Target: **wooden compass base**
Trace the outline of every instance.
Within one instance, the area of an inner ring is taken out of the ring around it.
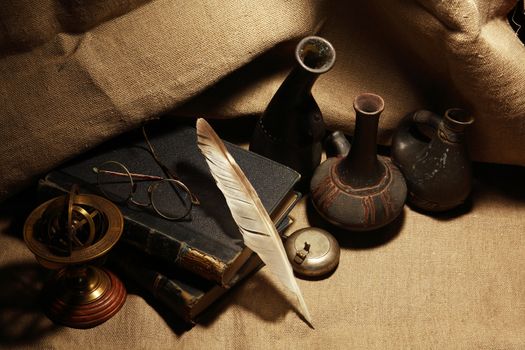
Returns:
[[[49,286],[44,295],[44,304],[46,315],[54,322],[66,326],[74,328],[85,329],[94,327],[108,320],[118,312],[125,302],[127,293],[123,284],[112,272],[100,267],[100,273],[106,274],[110,281],[110,286],[96,299],[88,303],[80,303],[73,300],[65,300],[59,297],[60,293],[56,293],[56,286]]]

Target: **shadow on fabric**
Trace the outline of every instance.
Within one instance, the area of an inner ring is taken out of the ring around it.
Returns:
[[[500,194],[511,199],[525,203],[525,187],[523,183],[525,178],[525,167],[510,165],[496,164],[482,163],[478,162],[473,164],[474,182],[473,192],[474,200],[478,189],[487,189],[498,192]]]
[[[440,221],[449,221],[470,213],[477,203],[481,202],[488,193],[494,192],[502,196],[516,201],[525,204],[525,188],[523,185],[523,179],[525,179],[525,167],[510,165],[494,164],[475,162],[473,164],[473,185],[471,194],[464,203],[450,210],[442,212],[425,212],[413,207],[411,209],[425,215]]]
[[[23,228],[25,220],[32,210],[36,208],[39,202],[36,194],[37,188],[36,186],[31,186],[22,192],[0,204],[0,233],[2,233],[16,238],[23,239]]]
[[[257,90],[257,86],[269,78],[277,74],[283,74],[292,69],[294,62],[294,57],[293,53],[299,38],[295,38],[281,43],[263,53],[238,69],[228,74],[216,83],[198,94],[179,106],[169,114],[192,117],[199,116],[208,116],[216,118],[225,117],[239,116],[235,110],[235,100],[238,96],[242,96],[247,91],[252,92]]]
[[[257,273],[236,285],[222,298],[205,312],[199,323],[203,326],[208,327],[217,319],[218,315],[224,312],[227,308],[237,306],[266,322],[273,323],[284,317],[287,313],[291,311],[296,313],[298,317],[302,318],[300,311],[295,306],[295,301],[293,301],[293,295],[289,297],[285,294],[275,285],[273,280],[261,273]]]
[[[48,274],[46,270],[35,263],[26,263],[22,264],[14,264],[3,267],[0,271],[0,284],[3,288],[0,289],[0,345],[13,346],[37,344],[41,338],[59,329],[59,327],[52,323],[44,314],[40,305],[40,293]]]
[[[143,298],[163,319],[166,323],[177,336],[181,336],[185,333],[192,330],[195,325],[206,328],[211,327],[218,319],[221,314],[225,313],[228,308],[239,307],[266,322],[272,323],[284,317],[286,313],[291,311],[296,313],[298,317],[302,317],[300,312],[295,306],[292,297],[288,298],[284,293],[275,286],[274,282],[264,275],[255,273],[235,285],[224,295],[207,308],[203,313],[199,315],[194,325],[185,322],[148,293],[133,283],[125,279],[128,294],[134,294]]]
[[[180,336],[186,332],[191,330],[194,327],[180,318],[173,312],[162,303],[141,288],[132,283],[127,279],[119,275],[119,276],[125,284],[128,295],[134,294],[139,296],[145,300],[147,304],[151,306],[162,318],[171,329],[177,336]]]

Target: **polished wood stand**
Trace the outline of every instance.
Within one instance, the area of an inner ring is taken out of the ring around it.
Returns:
[[[47,285],[44,291],[43,303],[47,316],[55,322],[69,327],[85,329],[94,327],[106,321],[118,312],[125,302],[127,294],[123,284],[113,273],[106,269],[93,266],[70,266],[59,271]]]

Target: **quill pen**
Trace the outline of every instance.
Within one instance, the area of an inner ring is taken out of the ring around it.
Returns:
[[[304,299],[294,276],[292,267],[288,259],[281,239],[267,212],[253,187],[233,158],[227,150],[224,144],[209,124],[204,119],[198,118],[197,125],[198,146],[206,159],[212,175],[216,181],[225,198],[234,220],[237,224],[242,235],[245,245],[257,254],[270,270],[298,299],[301,312],[307,322],[312,325],[311,318]]]

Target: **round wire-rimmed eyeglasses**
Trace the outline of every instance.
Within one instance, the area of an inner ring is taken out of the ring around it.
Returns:
[[[120,203],[130,203],[135,206],[144,208],[151,207],[160,217],[174,221],[178,220],[191,219],[191,212],[193,205],[199,205],[200,203],[198,199],[184,183],[178,178],[160,161],[151,144],[143,126],[142,131],[148,146],[150,153],[161,168],[170,177],[166,177],[136,173],[131,172],[126,165],[120,162],[113,160],[106,161],[92,169],[97,175],[97,185],[102,194],[112,201]],[[143,181],[152,182],[147,186],[148,201],[143,201],[137,200],[135,195],[137,191],[137,184]]]

